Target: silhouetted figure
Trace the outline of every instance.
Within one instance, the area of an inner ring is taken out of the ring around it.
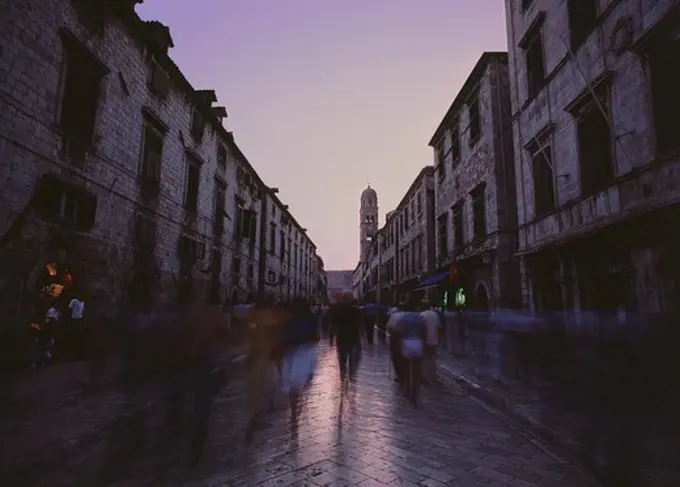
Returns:
[[[352,376],[356,371],[361,345],[361,337],[362,315],[361,310],[348,300],[334,304],[329,311],[329,321],[330,325],[329,334],[329,338],[331,345],[335,342],[338,356],[341,379],[347,378],[347,371],[349,370]]]

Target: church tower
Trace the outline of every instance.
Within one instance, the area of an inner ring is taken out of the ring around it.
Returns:
[[[359,214],[360,218],[360,261],[364,262],[367,257],[371,244],[371,239],[377,235],[378,227],[378,200],[376,191],[369,186],[361,193],[360,210]]]

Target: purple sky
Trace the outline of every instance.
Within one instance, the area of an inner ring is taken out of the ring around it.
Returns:
[[[225,124],[234,134],[237,142],[266,184],[280,188],[280,197],[303,227],[307,227],[328,269],[354,269],[358,256],[358,217],[359,195],[369,182],[378,192],[381,225],[387,212],[395,207],[422,166],[432,163],[433,156],[427,142],[483,50],[506,50],[505,21],[502,0],[202,0],[198,1],[148,0],[137,9],[144,20],[159,20],[169,26],[176,46],[169,52],[196,89],[215,89],[220,103],[226,105],[229,115]]]

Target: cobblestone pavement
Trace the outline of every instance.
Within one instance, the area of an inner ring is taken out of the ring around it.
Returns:
[[[502,418],[462,392],[455,383],[424,388],[421,408],[415,409],[399,392],[389,373],[387,351],[379,345],[364,353],[356,385],[341,399],[335,351],[322,343],[319,368],[310,389],[306,394],[296,438],[291,432],[288,412],[283,399],[263,414],[252,445],[246,448],[244,440],[247,412],[244,379],[237,379],[216,399],[204,458],[197,468],[188,471],[185,467],[189,442],[190,415],[174,432],[163,426],[163,410],[151,411],[144,420],[144,431],[131,434],[128,417],[111,427],[105,439],[84,444],[81,452],[64,459],[59,469],[42,472],[18,482],[2,485],[21,486],[154,486],[214,487],[279,486],[444,486],[506,485],[511,486],[588,486],[590,481],[574,468],[549,454]],[[272,367],[270,384],[273,391],[276,374]]]
[[[213,448],[197,481],[185,483],[186,487],[211,486],[384,486],[475,486],[479,485],[536,486],[585,486],[594,484],[575,468],[553,456],[473,398],[467,396],[454,384],[443,384],[426,388],[420,409],[416,409],[401,395],[390,377],[387,351],[376,344],[374,349],[364,353],[357,383],[341,401],[334,350],[322,345],[319,370],[306,397],[297,436],[291,434],[287,411],[279,410],[263,418],[253,446],[225,462],[219,458],[220,445],[242,441],[242,435],[220,437],[220,418],[214,425]]]

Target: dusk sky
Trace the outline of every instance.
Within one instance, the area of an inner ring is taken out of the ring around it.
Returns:
[[[279,196],[302,226],[306,227],[328,269],[355,269],[358,257],[359,195],[369,182],[378,192],[381,226],[386,213],[396,206],[421,168],[433,162],[433,154],[427,143],[482,51],[507,50],[503,1],[499,0],[175,0],[147,0],[137,10],[145,20],[159,20],[170,27],[175,46],[169,53],[196,89],[216,89],[219,104],[227,107],[229,117],[224,124],[267,185],[280,188]]]

